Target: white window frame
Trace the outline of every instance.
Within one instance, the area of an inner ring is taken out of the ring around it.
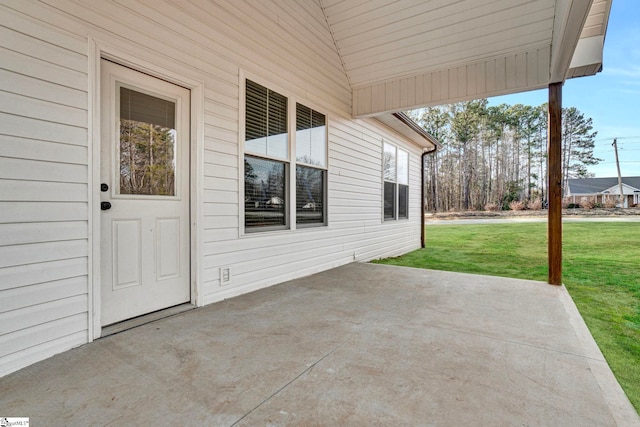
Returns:
[[[406,217],[399,217],[400,211],[400,185],[406,185],[407,189],[407,193],[410,191],[409,178],[410,156],[409,151],[401,148],[397,145],[383,139],[382,144],[382,199],[382,223],[392,223],[395,221],[404,221],[409,219],[409,194],[407,194],[406,205],[407,203],[407,213]],[[384,157],[385,151],[385,146],[393,147],[395,151],[395,181],[390,181],[385,178],[385,161]],[[385,218],[385,182],[392,182],[394,185],[394,195],[393,218]],[[400,182],[399,167],[399,152],[403,152],[406,156],[407,184],[401,184]]]
[[[329,227],[328,208],[329,152],[329,114],[324,110],[313,103],[299,97],[287,90],[257,76],[241,70],[239,76],[239,156],[238,160],[239,198],[239,237],[245,237],[262,236],[273,233],[286,233],[300,229],[309,230],[325,229]],[[245,151],[246,95],[246,83],[248,79],[287,98],[288,159],[277,158]],[[244,160],[246,155],[285,163],[286,175],[285,193],[286,213],[285,226],[263,227],[247,230],[245,226],[245,211],[244,194],[245,190],[244,171]],[[325,149],[324,168],[296,161],[296,103],[301,104],[325,116]],[[307,224],[297,224],[296,217],[296,165],[319,169],[324,171],[323,194],[323,223]]]

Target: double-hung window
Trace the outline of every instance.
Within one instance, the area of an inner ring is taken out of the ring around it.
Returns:
[[[301,226],[325,224],[326,220],[325,206],[326,192],[326,143],[327,139],[326,130],[326,116],[314,110],[296,102],[296,223]]]
[[[294,102],[282,95],[250,80],[246,80],[245,105],[244,178],[244,226],[246,232],[305,227],[326,224],[327,139],[326,116],[300,103]],[[295,134],[288,132],[290,120],[295,120]]]
[[[270,229],[285,228],[287,224],[287,195],[289,147],[287,125],[287,98],[247,79],[246,92],[244,184],[245,229],[266,228]]]
[[[385,221],[408,218],[409,186],[409,157],[408,152],[402,150],[391,144],[385,142],[383,149],[383,217]]]

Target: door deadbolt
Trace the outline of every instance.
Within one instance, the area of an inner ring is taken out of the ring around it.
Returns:
[[[111,207],[112,206],[110,202],[101,202],[101,210],[109,210]]]
[[[101,191],[104,192],[108,191],[109,187],[108,184],[104,183],[102,183],[100,187]]]

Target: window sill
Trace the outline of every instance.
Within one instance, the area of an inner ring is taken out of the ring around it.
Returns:
[[[287,228],[287,229],[256,230],[247,232],[246,229],[240,236],[241,239],[258,237],[263,236],[289,236],[294,235],[297,233],[310,233],[314,231],[319,232],[323,232],[330,229],[329,224],[319,225],[298,227],[294,229]]]

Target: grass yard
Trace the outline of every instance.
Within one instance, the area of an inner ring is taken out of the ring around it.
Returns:
[[[563,223],[563,281],[617,378],[636,410],[640,413],[640,223],[584,222],[586,223]],[[546,223],[521,223],[515,224],[450,225],[427,226],[427,247],[399,257],[376,261],[385,264],[547,281]]]

